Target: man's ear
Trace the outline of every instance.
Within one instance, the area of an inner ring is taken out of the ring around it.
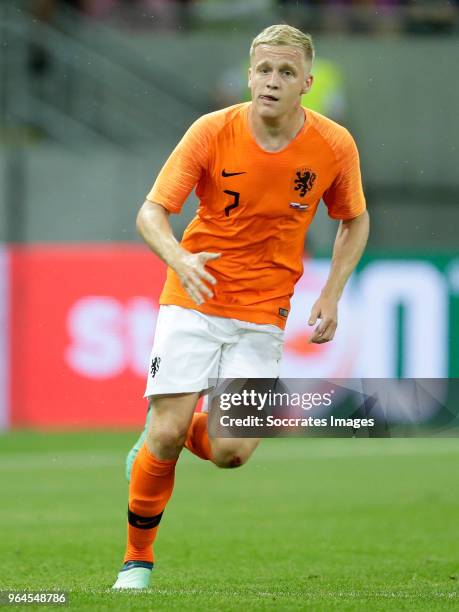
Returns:
[[[302,90],[301,94],[305,94],[309,92],[312,86],[314,78],[313,75],[308,75],[305,79]]]
[[[251,67],[249,67],[248,70],[248,85],[249,89],[251,87],[251,83],[252,73]]]

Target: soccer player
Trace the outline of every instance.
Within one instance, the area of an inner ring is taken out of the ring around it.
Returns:
[[[320,344],[332,340],[337,326],[338,302],[347,280],[359,260],[367,240],[369,223],[361,182],[357,148],[348,130],[319,114],[301,106],[301,96],[310,90],[313,80],[311,73],[314,51],[310,36],[288,25],[272,25],[255,37],[250,50],[249,84],[253,100],[202,116],[190,127],[165,164],[139,212],[137,222],[140,234],[154,253],[169,265],[167,278],[161,298],[145,396],[149,398],[151,417],[146,438],[133,463],[129,492],[127,545],[122,569],[113,588],[147,588],[153,566],[153,545],[161,518],[173,490],[175,466],[183,447],[220,467],[235,468],[247,462],[259,440],[208,438],[206,413],[194,413],[198,399],[209,389],[209,378],[274,378],[278,377],[285,325],[295,284],[302,274],[302,258],[305,235],[322,198],[331,217],[340,221],[329,276],[310,313],[308,324],[316,327],[310,341]],[[169,214],[177,214],[194,186],[200,202],[197,213],[185,231],[180,245],[174,237],[168,220]]]

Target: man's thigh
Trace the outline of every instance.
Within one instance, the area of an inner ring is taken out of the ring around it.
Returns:
[[[261,325],[239,322],[240,332],[238,342],[223,347],[220,360],[219,379],[222,383],[224,379],[241,379],[241,384],[252,386],[248,379],[270,379],[264,382],[269,390],[279,374],[284,340],[284,331],[272,325]],[[210,438],[212,452],[216,463],[224,467],[236,467],[246,462],[259,444],[260,439],[254,438],[216,438]],[[237,385],[240,381],[234,380],[230,385],[231,392],[241,392]],[[259,380],[257,387],[261,384]]]
[[[215,378],[218,374],[218,369],[222,345],[231,341],[231,337],[226,334],[224,330],[214,328],[206,316],[193,310],[174,306],[161,306],[158,316],[153,347],[151,352],[145,396],[158,395],[168,395],[182,393],[201,392],[209,387],[209,378]]]
[[[223,347],[220,359],[219,379],[232,378],[275,378],[279,376],[284,340],[284,331],[272,325],[260,325],[240,322],[239,338],[237,342]]]

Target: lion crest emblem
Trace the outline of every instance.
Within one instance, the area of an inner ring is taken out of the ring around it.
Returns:
[[[294,190],[299,192],[300,197],[304,197],[312,189],[316,180],[317,176],[311,169],[307,168],[299,168],[295,173],[294,186]]]

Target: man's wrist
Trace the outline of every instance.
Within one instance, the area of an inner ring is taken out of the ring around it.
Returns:
[[[339,288],[335,287],[329,287],[325,286],[322,290],[321,293],[321,297],[325,299],[330,300],[337,302],[338,302],[342,294],[342,289],[340,290]]]
[[[182,262],[184,257],[187,252],[179,244],[175,244],[173,248],[169,252],[166,261],[167,265],[175,271],[176,271]]]

